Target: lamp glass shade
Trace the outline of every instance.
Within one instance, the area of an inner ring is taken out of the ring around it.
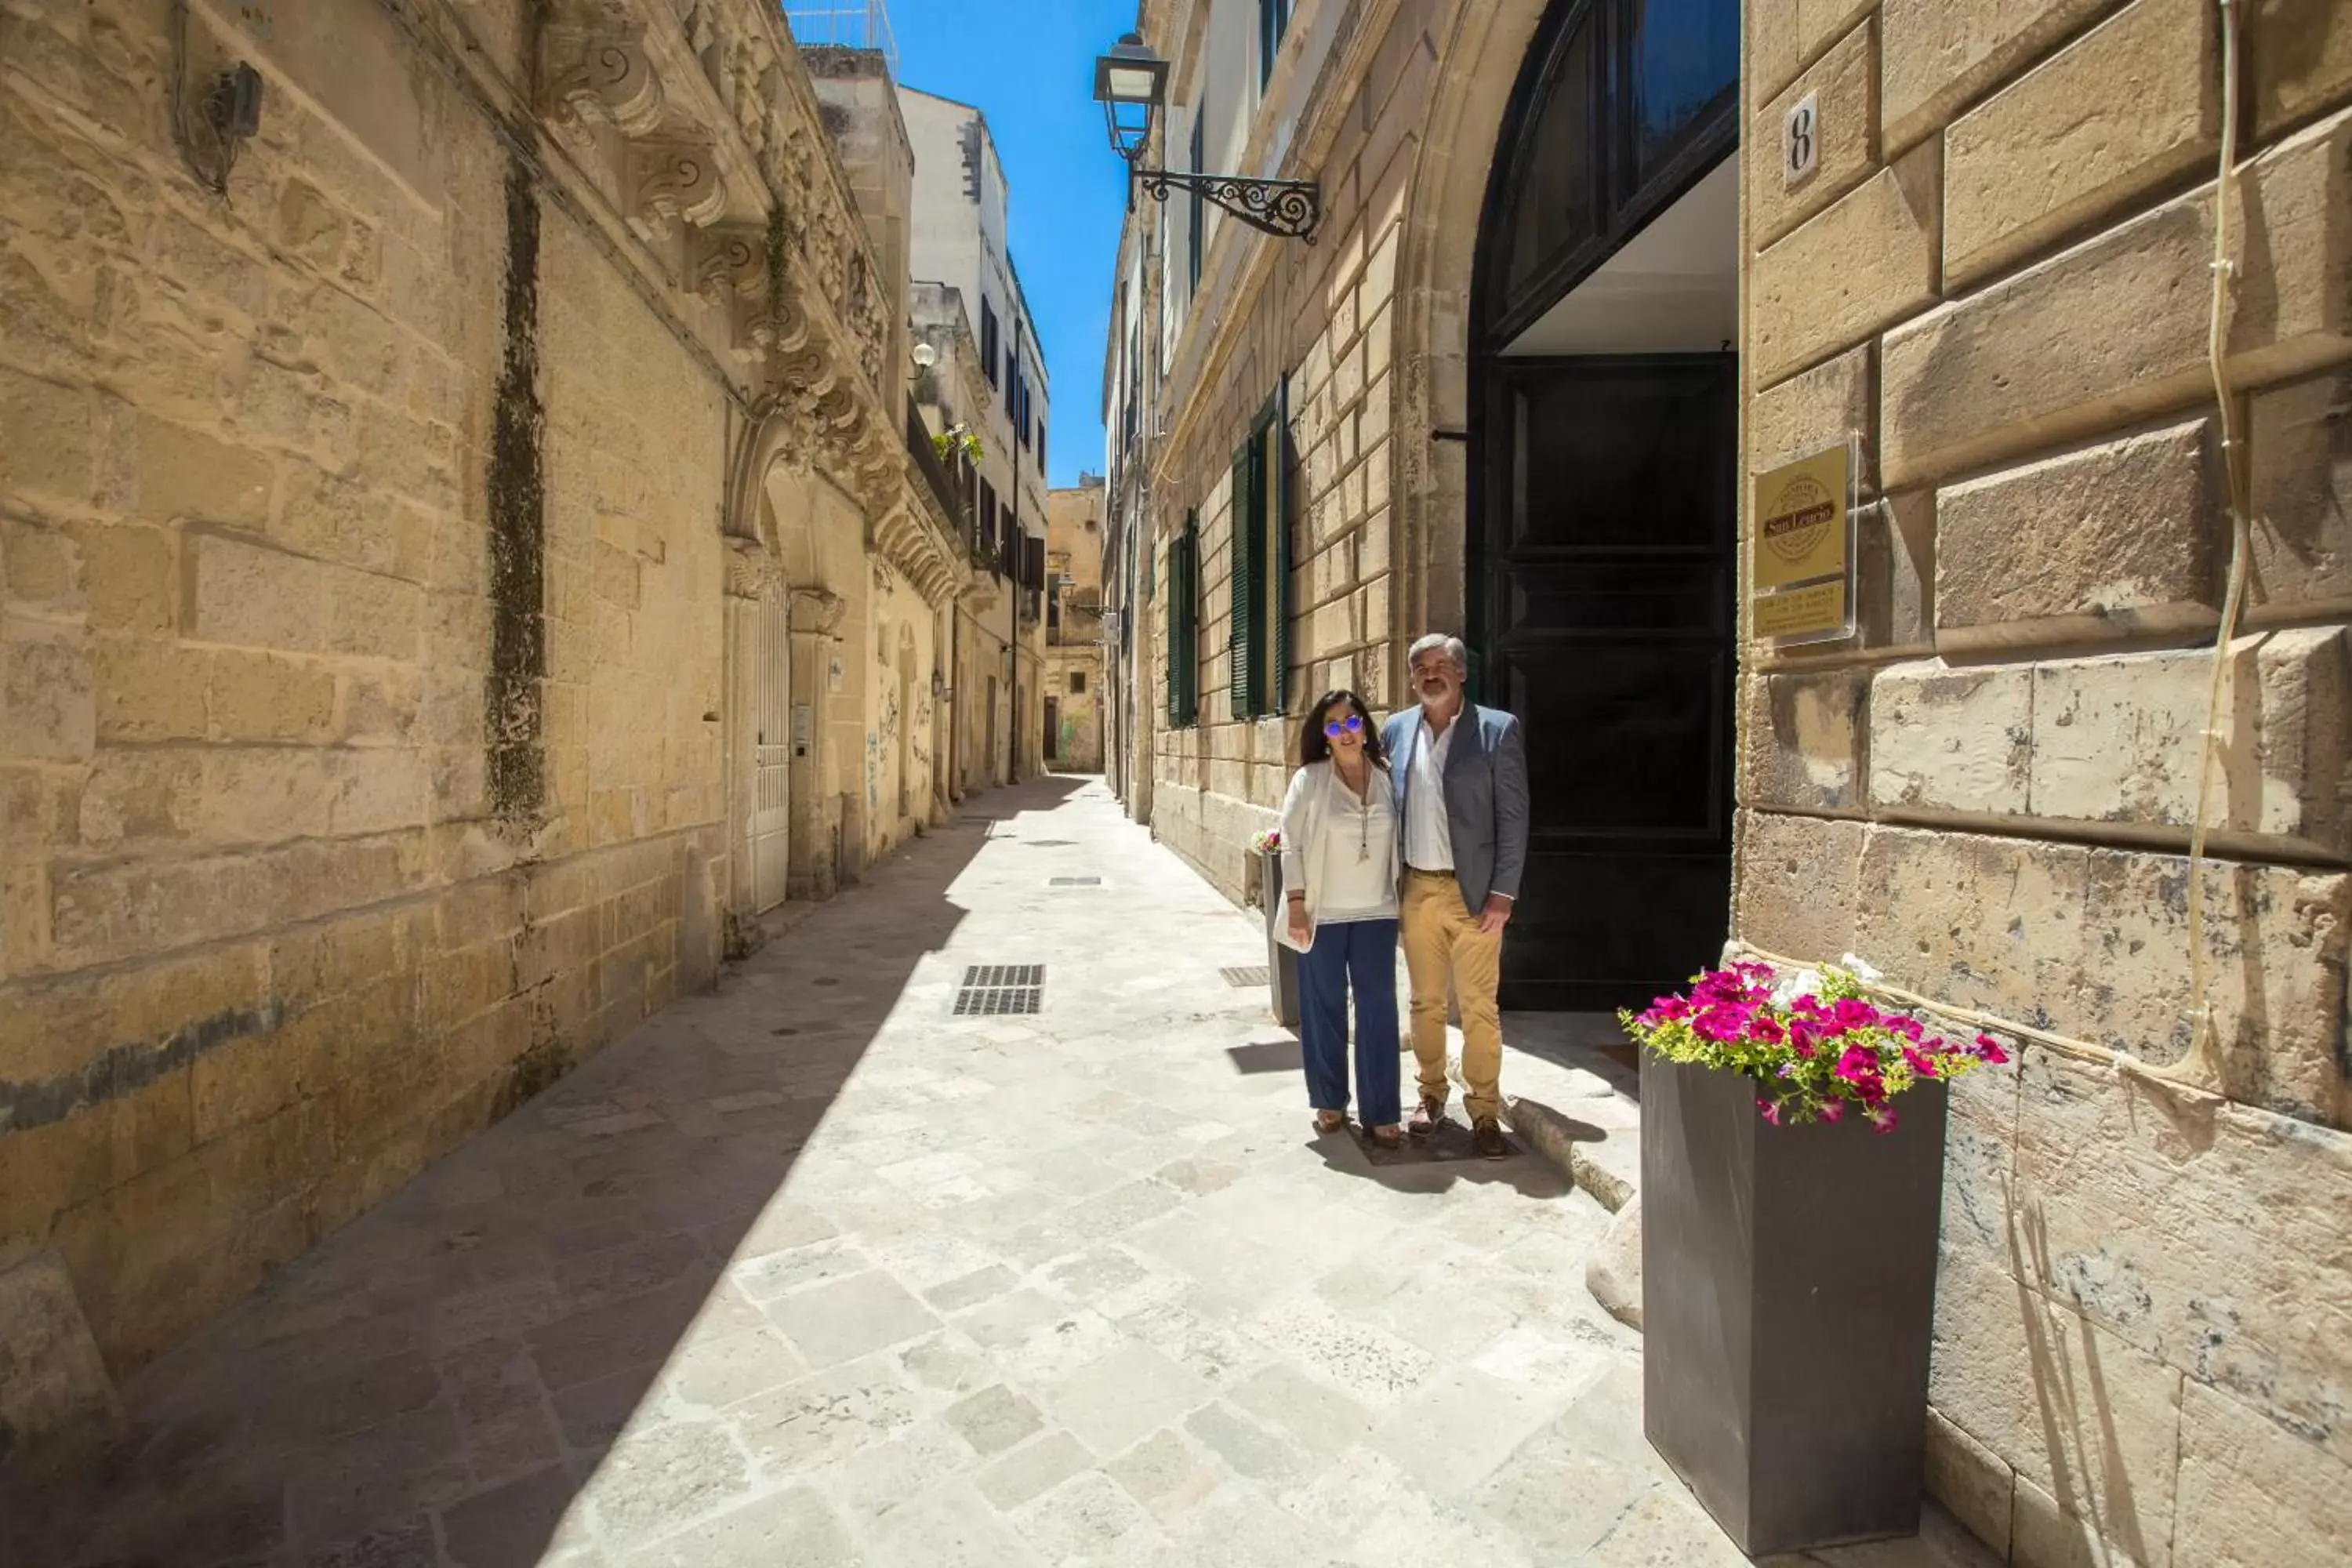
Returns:
[[[1109,97],[1115,100],[1134,103],[1151,103],[1157,100],[1160,78],[1157,72],[1147,68],[1124,65],[1114,65],[1106,72]]]
[[[1108,53],[1096,59],[1095,98],[1108,104],[1129,104],[1155,109],[1164,102],[1169,63],[1143,44],[1137,34],[1129,33]]]

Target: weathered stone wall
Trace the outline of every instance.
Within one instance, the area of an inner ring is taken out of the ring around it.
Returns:
[[[869,859],[887,854],[932,821],[934,615],[920,595],[886,567],[877,567],[866,749],[865,787],[869,809]]]
[[[1103,688],[1104,651],[1101,645],[1049,645],[1045,668],[1045,695],[1055,705],[1054,732],[1049,736],[1045,757],[1050,768],[1085,773],[1101,771],[1104,762],[1104,735],[1100,704]],[[1083,689],[1073,689],[1073,677]]]
[[[728,430],[720,390],[581,218],[516,157],[485,110],[371,4],[275,8],[274,33],[227,6],[191,6],[195,68],[250,57],[268,79],[260,132],[215,198],[183,165],[165,116],[173,62],[163,5],[0,8],[0,790],[6,799],[0,923],[0,1238],[55,1247],[108,1360],[120,1371],[155,1352],[716,964],[723,890],[719,538]],[[529,80],[521,5],[464,8],[500,71]]]
[[[1814,961],[1856,952],[1907,988],[2159,1065],[2188,1050],[2188,845],[2231,541],[2216,399],[2205,360],[2222,61],[2211,1],[1769,3],[1748,8],[1748,463],[1752,473],[1854,432],[1864,450],[1858,636],[1793,658],[1750,649],[1742,736],[1737,934],[1763,949]],[[2021,1563],[2252,1564],[2338,1561],[2352,1537],[2346,1365],[2352,1268],[2335,1220],[2352,1202],[2346,1024],[2352,689],[2340,363],[2351,359],[2352,26],[2342,6],[2255,3],[2246,12],[2230,363],[2255,488],[2252,567],[2242,634],[2229,649],[2203,912],[2221,1092],[2182,1090],[2025,1040],[2016,1070],[1972,1079],[1955,1101],[1932,1400],[1931,1486],[1975,1531]],[[1810,92],[1821,108],[1819,169],[1792,187],[1780,175],[1783,111]]]
[[[1435,73],[1438,38],[1450,5],[1363,5],[1339,29],[1328,61],[1300,60],[1276,76],[1299,95],[1263,110],[1251,146],[1262,147],[1287,114],[1318,129],[1312,165],[1319,181],[1325,218],[1316,245],[1265,240],[1231,220],[1217,226],[1197,300],[1161,398],[1173,426],[1157,467],[1157,581],[1166,583],[1167,536],[1197,510],[1200,543],[1199,723],[1181,731],[1160,724],[1154,737],[1154,831],[1231,897],[1247,897],[1257,875],[1249,839],[1273,821],[1292,767],[1298,712],[1326,689],[1352,688],[1378,710],[1395,698],[1408,630],[1394,586],[1397,525],[1390,502],[1401,459],[1390,437],[1399,395],[1391,369],[1401,331],[1393,310],[1406,195]],[[1293,530],[1289,650],[1280,717],[1235,718],[1231,694],[1233,456],[1287,374]],[[1154,642],[1165,647],[1168,605],[1162,592],[1151,606]],[[1167,713],[1164,663],[1148,700]]]

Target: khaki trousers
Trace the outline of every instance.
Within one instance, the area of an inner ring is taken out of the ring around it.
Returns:
[[[1497,994],[1502,933],[1481,933],[1476,918],[1465,907],[1458,883],[1452,873],[1405,870],[1401,902],[1402,940],[1409,976],[1411,1032],[1421,1094],[1442,1104],[1450,1097],[1446,1064],[1446,1024],[1449,979],[1458,1005],[1464,1039],[1463,1071],[1468,1087],[1465,1106],[1473,1120],[1500,1116],[1499,1079],[1501,1047]]]

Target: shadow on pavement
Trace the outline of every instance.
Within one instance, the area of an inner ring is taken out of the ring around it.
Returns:
[[[1276,1040],[1255,1041],[1225,1048],[1238,1073],[1245,1075],[1303,1071],[1300,1042],[1292,1037]]]
[[[522,1568],[540,1562],[568,1507],[661,1378],[693,1378],[698,1358],[769,1354],[782,1344],[755,1302],[729,1275],[735,1264],[831,1235],[824,1221],[777,1194],[924,956],[941,948],[963,917],[945,894],[985,841],[992,817],[1055,805],[1085,781],[1056,776],[992,793],[806,919],[793,935],[727,969],[715,991],[677,1001],[260,1287],[251,1297],[136,1376],[123,1391],[132,1432],[91,1472],[0,1497],[0,1564],[388,1568],[455,1563],[468,1568]],[[672,1363],[692,1327],[696,1350]]]
[[[1574,1186],[1566,1177],[1530,1154],[1521,1140],[1507,1139],[1512,1152],[1503,1159],[1488,1160],[1476,1153],[1468,1128],[1449,1118],[1429,1140],[1409,1140],[1402,1148],[1390,1152],[1371,1143],[1354,1121],[1342,1132],[1318,1136],[1309,1134],[1307,1141],[1330,1169],[1371,1181],[1397,1192],[1440,1196],[1460,1184],[1506,1184],[1529,1198],[1564,1197]]]

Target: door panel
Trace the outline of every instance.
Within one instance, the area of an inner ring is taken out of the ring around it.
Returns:
[[[1716,960],[1727,930],[1733,759],[1736,359],[1713,355],[1494,363],[1486,391],[1489,468],[1482,547],[1484,689],[1524,722],[1533,798],[1529,863],[1506,949],[1502,993],[1507,1008],[1584,1009],[1642,1004]]]
[[[758,605],[753,669],[755,742],[753,808],[751,819],[753,910],[761,913],[786,898],[790,831],[790,641],[787,600],[781,592],[772,592]]]

